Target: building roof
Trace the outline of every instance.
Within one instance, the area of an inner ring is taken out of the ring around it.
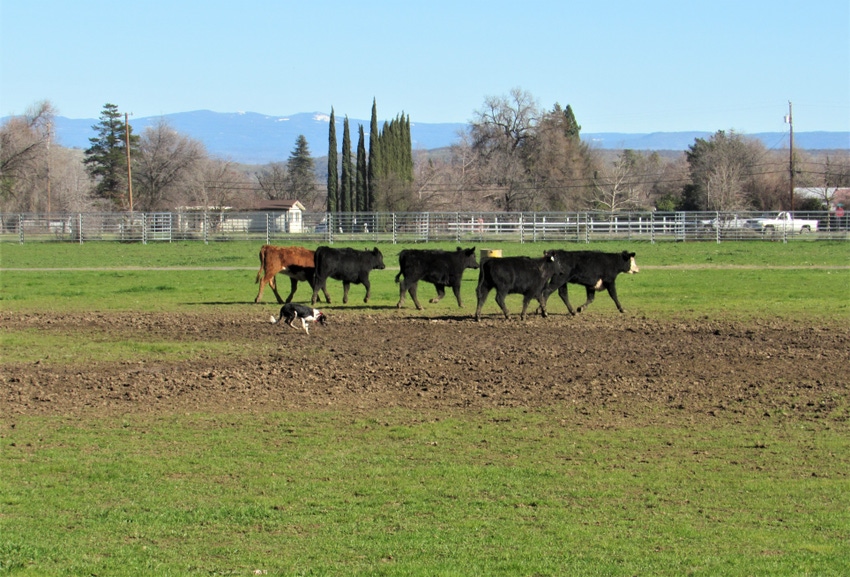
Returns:
[[[305,211],[305,207],[298,200],[289,199],[285,200],[267,200],[259,202],[252,210],[263,211],[290,211],[294,210]]]

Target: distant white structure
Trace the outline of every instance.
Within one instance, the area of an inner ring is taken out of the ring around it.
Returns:
[[[292,233],[299,233],[303,232],[303,223],[302,216],[306,209],[299,200],[272,200],[264,201],[255,206],[251,210],[259,212],[281,212],[280,216],[274,217],[274,225],[277,230]]]

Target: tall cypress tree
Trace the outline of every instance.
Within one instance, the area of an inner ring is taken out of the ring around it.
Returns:
[[[365,136],[362,123],[359,127],[359,137],[357,149],[356,162],[355,195],[357,201],[354,210],[361,212],[365,212],[369,210],[367,207],[368,202],[367,179],[367,165],[365,145]]]
[[[366,208],[367,211],[375,211],[377,206],[376,198],[380,162],[379,132],[377,116],[376,100],[373,97],[373,104],[371,113],[370,132],[369,151],[367,173],[367,188],[368,190]]]
[[[402,114],[389,122],[385,122],[378,140],[381,160],[377,168],[378,177],[386,177],[391,175],[400,182],[413,182],[412,146],[411,142],[409,117],[405,118]]]
[[[351,144],[349,122],[347,114],[344,120],[342,150],[341,175],[341,181],[339,195],[339,208],[342,213],[352,212],[353,208],[352,198],[354,193],[353,188],[353,175],[351,159]]]
[[[328,163],[327,188],[327,211],[331,213],[336,213],[338,208],[338,194],[339,190],[338,167],[338,160],[337,143],[335,125],[335,117],[333,107],[330,114],[329,133]]]

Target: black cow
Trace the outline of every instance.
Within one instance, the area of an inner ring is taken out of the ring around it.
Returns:
[[[291,264],[286,268],[285,274],[290,278],[291,284],[291,291],[285,302],[290,303],[297,289],[298,282],[307,282],[310,286],[312,291],[314,285],[315,267],[308,267]],[[321,289],[325,296],[326,301],[330,303],[329,296],[325,287]]]
[[[544,291],[546,298],[557,290],[560,297],[572,315],[582,312],[594,301],[596,291],[607,290],[620,312],[625,312],[617,297],[615,281],[620,273],[634,274],[639,272],[635,259],[635,252],[606,253],[597,251],[571,251],[555,250],[544,254],[554,254],[561,266],[561,271],[552,278]],[[586,302],[574,310],[569,301],[567,283],[584,285],[587,297]]]
[[[482,307],[490,291],[495,288],[497,292],[496,299],[506,319],[510,317],[505,304],[505,297],[509,294],[523,294],[523,302],[521,319],[525,320],[528,305],[532,298],[538,300],[542,317],[546,317],[546,302],[547,294],[543,292],[551,278],[562,269],[554,254],[546,254],[543,258],[537,259],[522,256],[518,257],[492,258],[485,261],[480,268],[478,285],[476,290],[477,298],[476,320],[479,321]]]
[[[343,303],[347,303],[350,284],[363,284],[366,288],[365,302],[369,302],[371,285],[369,279],[369,274],[372,269],[385,269],[382,254],[377,247],[370,251],[361,251],[350,248],[337,249],[325,246],[321,246],[316,249],[315,256],[315,271],[313,281],[313,287],[312,304],[317,303],[319,290],[324,291],[329,304],[331,302],[326,291],[326,282],[328,278],[342,281],[344,289]]]
[[[458,306],[463,307],[460,290],[463,273],[466,268],[476,269],[480,267],[475,258],[475,248],[467,249],[457,247],[456,251],[406,249],[399,253],[400,272],[396,275],[395,280],[400,285],[399,290],[400,297],[396,308],[401,308],[405,303],[405,293],[409,291],[417,310],[423,310],[417,296],[418,283],[420,280],[434,284],[438,295],[431,299],[429,303],[438,303],[445,295],[445,287],[450,285],[457,300]],[[405,277],[400,281],[401,276]]]

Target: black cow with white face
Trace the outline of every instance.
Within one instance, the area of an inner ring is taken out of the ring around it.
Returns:
[[[594,301],[596,291],[606,290],[621,313],[625,312],[618,299],[615,281],[620,273],[634,274],[639,272],[634,252],[607,253],[598,251],[573,251],[555,250],[544,254],[554,254],[561,266],[561,271],[552,277],[544,291],[546,298],[557,290],[560,297],[572,315],[582,312]],[[586,302],[574,310],[569,301],[567,283],[579,284],[586,288]]]
[[[420,280],[434,284],[438,295],[431,299],[429,303],[436,303],[445,297],[445,286],[451,287],[456,298],[459,307],[463,307],[460,289],[464,270],[468,268],[479,269],[475,256],[475,248],[465,249],[457,247],[456,251],[404,249],[399,254],[400,271],[394,280],[399,284],[400,297],[396,308],[402,308],[405,303],[405,293],[409,292],[418,311],[423,309],[417,297],[418,284]]]
[[[373,250],[358,250],[350,248],[342,248],[338,249],[320,245],[315,252],[315,271],[313,281],[313,287],[312,304],[317,303],[319,290],[324,291],[327,299],[326,282],[328,278],[342,281],[344,289],[343,303],[347,303],[350,284],[362,284],[366,287],[365,304],[369,301],[371,287],[369,277],[371,270],[376,269],[381,270],[385,268],[382,254],[376,246]],[[328,299],[328,303],[332,302]]]
[[[488,259],[480,266],[478,286],[476,290],[477,298],[476,321],[480,320],[481,309],[490,291],[496,289],[496,300],[507,320],[510,316],[505,304],[505,299],[508,294],[523,294],[523,302],[521,319],[525,320],[528,305],[532,298],[538,300],[542,317],[547,317],[546,306],[547,295],[544,291],[551,278],[561,270],[560,265],[555,255],[547,253],[543,258],[535,259],[528,257],[509,257]]]

